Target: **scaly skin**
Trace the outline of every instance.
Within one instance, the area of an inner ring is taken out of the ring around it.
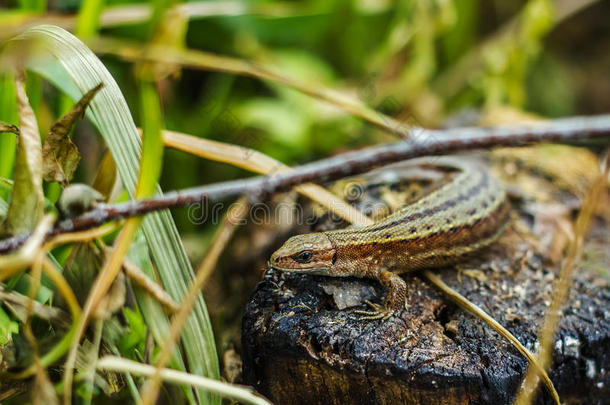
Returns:
[[[487,170],[477,164],[454,159],[438,159],[425,164],[456,171],[452,179],[439,185],[436,189],[378,222],[365,227],[350,227],[345,229],[294,236],[272,255],[270,261],[272,267],[285,271],[339,277],[351,276],[376,279],[388,289],[384,307],[372,304],[376,311],[362,313],[373,315],[369,318],[385,318],[405,306],[406,288],[405,281],[397,274],[458,263],[465,257],[493,243],[505,229],[508,222],[510,208],[503,187]]]

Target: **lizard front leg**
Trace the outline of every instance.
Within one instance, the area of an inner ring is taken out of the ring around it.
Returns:
[[[387,319],[395,313],[406,307],[406,283],[400,276],[390,271],[383,269],[376,275],[376,279],[387,289],[386,297],[383,305],[377,304],[367,301],[366,302],[372,309],[372,311],[366,311],[358,310],[354,312],[363,316],[360,319],[364,320],[369,319]]]

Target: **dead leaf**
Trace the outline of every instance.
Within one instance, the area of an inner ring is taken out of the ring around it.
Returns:
[[[76,245],[66,263],[64,267],[64,276],[72,288],[80,304],[84,305],[99,272],[104,263],[106,253],[102,250],[94,243],[90,242]],[[94,317],[98,319],[105,319],[124,305],[126,291],[125,280],[121,272],[115,280],[107,294],[100,302],[97,307]]]
[[[43,172],[44,180],[50,182],[58,182],[64,186],[67,185],[73,176],[81,157],[76,147],[69,137],[60,138],[55,135],[50,134],[45,141],[43,148]]]
[[[13,133],[19,136],[19,129],[17,126],[5,123],[0,121],[0,133],[6,133],[4,132]]]
[[[59,400],[56,394],[55,389],[48,376],[44,368],[40,367],[37,372],[32,393],[32,405],[59,405]]]
[[[239,355],[234,348],[229,348],[224,352],[223,357],[223,373],[228,382],[233,383],[240,381],[242,374],[242,370],[243,362],[240,355]]]
[[[107,151],[100,165],[92,186],[96,190],[105,197],[105,201],[109,200],[117,178],[117,172],[113,157],[109,151]]]
[[[115,312],[122,308],[125,304],[126,288],[125,278],[123,273],[119,273],[113,283],[107,294],[102,298],[92,315],[96,319],[107,319]]]
[[[73,176],[81,157],[76,147],[69,137],[69,133],[77,120],[82,118],[87,107],[97,92],[104,86],[102,82],[95,87],[87,92],[74,106],[73,108],[56,122],[52,126],[42,148],[43,168],[43,172],[44,180],[50,182],[55,181],[60,183],[64,186],[67,185]]]
[[[17,150],[14,169],[14,184],[6,220],[2,225],[2,230],[0,234],[4,233],[13,235],[31,231],[42,216],[44,209],[44,199],[42,187],[42,158],[40,138],[36,117],[29,103],[25,90],[25,81],[24,72],[15,76],[17,102],[20,124],[20,134],[18,138]]]
[[[93,243],[85,242],[87,243],[80,243],[74,246],[70,255],[64,266],[64,277],[74,292],[80,305],[83,305],[97,276],[99,268],[101,268],[104,259],[102,253],[98,247]]]

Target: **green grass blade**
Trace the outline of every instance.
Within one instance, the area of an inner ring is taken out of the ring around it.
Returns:
[[[84,0],[78,14],[75,33],[78,37],[87,38],[96,35],[99,29],[99,19],[103,9],[104,1],[102,0]]]
[[[138,187],[136,193],[139,199],[149,197],[155,194],[157,183],[161,172],[163,149],[163,143],[161,135],[162,123],[162,116],[159,99],[153,82],[142,80],[140,86],[140,105],[141,115],[143,122],[143,140],[141,169],[139,173]]]
[[[100,82],[104,82],[105,86],[93,100],[87,112],[87,116],[97,127],[104,138],[114,158],[123,183],[131,196],[135,195],[141,148],[139,136],[125,100],[115,81],[100,60],[79,40],[71,34],[58,27],[45,25],[32,28],[20,35],[19,40],[39,40],[46,51],[56,59],[50,60],[37,60],[29,64],[28,68],[36,71],[44,77],[57,84],[60,89],[76,99]],[[177,302],[181,301],[193,276],[193,272],[176,228],[168,210],[147,215],[142,224],[142,228],[159,274],[163,286]],[[218,363],[214,339],[206,307],[201,296],[184,329],[182,336],[182,345],[190,372],[213,378],[219,378]],[[219,403],[219,398],[200,391],[202,402]]]
[[[14,79],[11,74],[5,74],[0,79],[0,121],[10,124],[18,125],[18,119],[16,103]],[[0,177],[8,178],[12,177],[12,173],[16,150],[16,135],[9,133],[0,133]],[[9,195],[3,193],[1,195],[6,197]]]

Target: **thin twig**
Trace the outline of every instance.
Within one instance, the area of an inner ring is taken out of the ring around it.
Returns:
[[[84,393],[82,393],[84,405],[91,405],[93,394],[96,371],[96,366],[99,359],[100,346],[102,341],[102,334],[104,321],[101,319],[97,319],[94,324],[95,327],[94,332],[93,342],[87,354],[92,361],[83,372],[84,387],[85,385]]]
[[[31,318],[34,308],[34,302],[39,291],[42,271],[42,263],[46,254],[44,251],[40,250],[36,255],[31,266],[31,280],[28,297],[29,297],[29,304],[26,310],[26,319],[23,332],[33,354],[33,360],[36,370],[37,377],[47,372],[41,364],[38,341],[35,336],[31,326]],[[35,378],[35,389],[40,390],[43,388],[37,385],[40,383],[40,378]]]
[[[271,176],[224,182],[168,193],[163,196],[111,205],[107,204],[99,204],[96,208],[81,216],[61,221],[47,236],[87,229],[116,219],[140,215],[168,208],[179,207],[202,201],[218,201],[246,194],[254,201],[263,200],[276,192],[285,191],[297,185],[307,182],[321,183],[364,172],[372,168],[407,159],[429,155],[439,155],[462,151],[489,148],[500,146],[521,146],[532,143],[543,142],[572,143],[585,140],[601,139],[610,137],[610,115],[567,118],[550,121],[546,125],[524,126],[512,128],[467,128],[444,130],[424,130],[416,137],[409,140],[372,147],[332,157],[298,167],[292,171]],[[0,253],[16,249],[27,239],[28,234],[23,234],[0,241]]]
[[[127,259],[125,259],[123,263],[123,268],[127,277],[128,277],[157,301],[168,310],[173,313],[177,312],[180,307],[166,291],[156,282],[152,279],[134,263]]]
[[[23,237],[22,242],[23,246],[16,252],[4,256],[0,256],[0,282],[27,267],[31,264],[52,228],[53,223],[55,219],[55,215],[50,214],[44,216],[39,222],[33,232]]]

